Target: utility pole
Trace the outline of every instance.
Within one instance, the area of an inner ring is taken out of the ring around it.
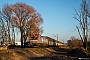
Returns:
[[[56,37],[56,46],[58,46],[58,34],[56,35],[52,34]]]
[[[57,35],[57,47],[58,45],[58,33]]]

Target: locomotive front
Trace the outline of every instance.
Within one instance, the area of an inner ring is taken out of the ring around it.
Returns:
[[[38,46],[42,44],[41,35],[39,34],[31,34],[30,37],[30,46]]]

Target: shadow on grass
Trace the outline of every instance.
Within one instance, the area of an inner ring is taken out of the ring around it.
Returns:
[[[72,48],[70,49],[70,48],[48,47],[56,51],[56,52],[52,52],[47,49],[46,50],[51,53],[49,56],[46,56],[46,57],[32,57],[32,58],[30,58],[30,60],[79,60],[79,58],[81,58],[86,60],[89,60],[90,59],[90,56],[88,55],[81,49],[80,48],[75,48],[74,49]],[[86,59],[85,59],[86,58]]]
[[[65,53],[61,53],[63,54],[69,56],[67,57],[71,57],[84,58],[90,58],[90,55],[86,54],[81,48],[70,48],[72,49],[68,48],[69,49],[65,48],[61,48],[57,47],[52,49],[56,50],[54,51],[58,51],[55,53],[60,52],[67,52]]]

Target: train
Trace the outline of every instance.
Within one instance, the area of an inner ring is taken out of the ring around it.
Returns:
[[[47,36],[42,36],[39,34],[31,34],[30,37],[30,46],[40,46],[38,47],[42,46],[46,47],[45,46],[47,47],[48,46],[56,46],[56,40],[53,39]]]

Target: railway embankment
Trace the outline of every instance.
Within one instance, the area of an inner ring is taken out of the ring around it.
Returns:
[[[66,59],[67,60],[71,60],[69,59],[74,60],[79,59],[84,58],[82,59],[87,58],[87,60],[90,59],[89,56],[90,58],[89,52],[87,53],[81,49],[79,48],[72,49],[70,48],[66,48],[52,47],[44,48],[46,47],[41,48],[43,47],[37,47],[35,48],[16,48],[12,49],[2,50],[0,52],[0,60],[60,60],[58,59],[62,60]]]

